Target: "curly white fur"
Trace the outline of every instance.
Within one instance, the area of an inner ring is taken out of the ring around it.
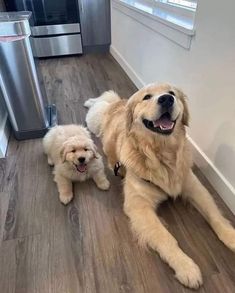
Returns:
[[[101,155],[96,151],[96,147],[90,136],[90,134],[88,130],[82,126],[76,125],[66,125],[62,126],[57,126],[51,129],[46,135],[43,140],[44,151],[48,158],[48,165],[54,165],[54,180],[57,184],[60,201],[65,204],[67,204],[71,201],[73,197],[72,182],[77,181],[84,181],[89,178],[92,178],[95,182],[98,188],[105,190],[109,189],[110,184],[104,172],[104,167]],[[84,162],[80,164],[79,159],[80,157],[84,158]],[[79,171],[79,167],[83,166],[82,172]]]

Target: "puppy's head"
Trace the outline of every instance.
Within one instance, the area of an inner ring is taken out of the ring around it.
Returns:
[[[73,136],[64,142],[60,152],[61,156],[62,163],[66,162],[73,166],[77,171],[81,173],[86,172],[87,168],[87,164],[94,158],[98,158],[98,154],[96,148],[96,147],[91,139],[82,137],[83,136]]]
[[[151,131],[152,133],[164,136],[173,134],[176,129],[183,126],[187,126],[189,121],[189,113],[185,94],[180,90],[175,87],[168,84],[151,84],[136,92],[128,101],[126,110],[127,112],[127,129],[130,130],[134,125],[138,125],[145,129]]]

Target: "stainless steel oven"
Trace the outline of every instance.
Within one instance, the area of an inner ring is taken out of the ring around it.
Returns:
[[[77,0],[6,0],[5,3],[7,11],[17,11],[26,10],[32,12],[31,26],[32,36],[32,45],[35,57],[43,57],[74,54],[82,54],[82,42],[80,26],[80,22],[78,2]]]

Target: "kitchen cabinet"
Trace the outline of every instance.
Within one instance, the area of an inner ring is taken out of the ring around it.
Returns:
[[[111,32],[110,9],[110,0],[78,0],[79,2],[80,17],[81,27],[82,40],[83,44],[83,49],[85,53],[91,52],[95,52],[108,51],[111,41]]]

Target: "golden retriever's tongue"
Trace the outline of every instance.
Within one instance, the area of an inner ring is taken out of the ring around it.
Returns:
[[[174,122],[173,122],[167,117],[161,117],[161,118],[155,121],[153,121],[153,123],[154,127],[158,127],[162,129],[163,130],[171,130],[173,128],[174,124]]]
[[[81,173],[86,171],[86,165],[84,164],[82,165],[77,165],[76,167],[79,172],[81,172]]]

